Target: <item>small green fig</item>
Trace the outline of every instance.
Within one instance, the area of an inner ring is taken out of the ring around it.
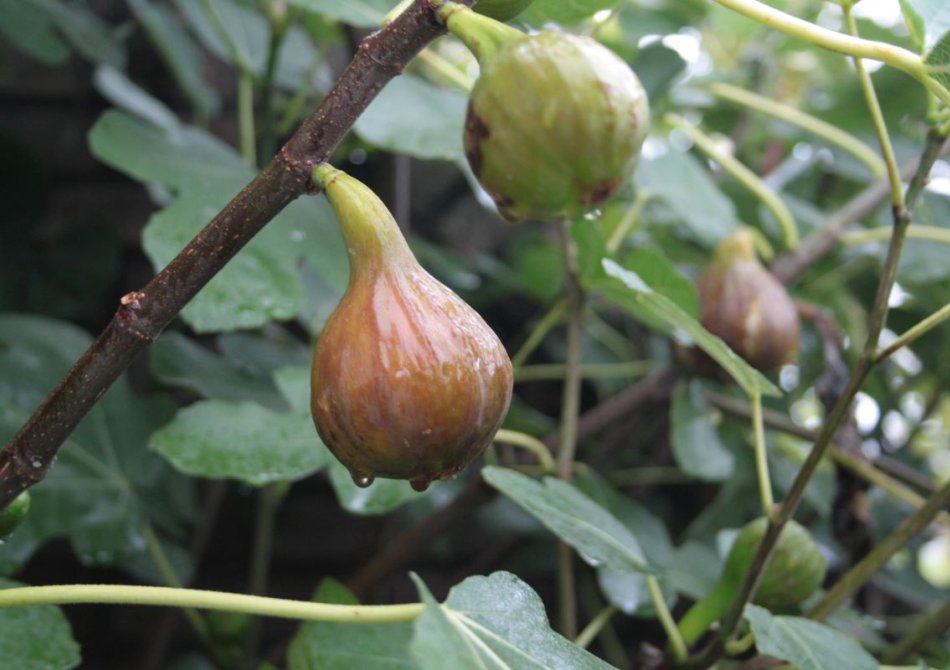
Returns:
[[[22,491],[0,514],[0,541],[5,540],[22,522],[28,513],[30,506],[30,495],[28,491]]]
[[[350,278],[346,293],[328,321],[316,345],[312,366],[311,407],[317,431],[329,449],[348,469],[357,485],[367,486],[377,477],[408,479],[416,490],[425,490],[431,481],[449,478],[471,463],[490,444],[509,408],[513,382],[513,367],[501,342],[484,320],[452,291],[432,277],[417,262],[389,211],[367,186],[326,164],[315,169],[314,180],[323,188],[335,211],[349,252]]]
[[[773,611],[783,611],[797,606],[815,592],[823,582],[826,572],[826,561],[807,529],[790,519],[781,532],[769,563],[751,601]],[[713,589],[690,609],[677,625],[686,643],[693,643],[717,620],[725,613],[750,567],[768,527],[768,519],[762,517],[749,523],[741,529],[726,559],[722,574]]]
[[[531,4],[533,0],[478,0],[473,8],[476,12],[500,21],[507,21],[513,18],[522,12]]]
[[[578,218],[609,197],[630,180],[650,124],[647,94],[638,78],[623,60],[592,38],[550,31],[527,35],[451,2],[440,13],[449,29],[467,44],[479,60],[481,71],[469,98],[463,144],[471,170],[507,220]]]
[[[729,347],[754,367],[762,371],[772,371],[789,362],[798,350],[800,330],[798,309],[785,288],[757,259],[752,235],[747,229],[741,229],[722,240],[708,268],[696,280],[700,306],[700,321],[705,328],[722,339]]]

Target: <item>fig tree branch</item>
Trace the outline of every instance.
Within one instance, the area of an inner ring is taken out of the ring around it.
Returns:
[[[150,345],[181,310],[249,240],[291,202],[312,189],[310,175],[313,165],[326,160],[359,116],[380,91],[426,45],[445,32],[426,0],[416,0],[407,10],[381,30],[366,37],[330,92],[254,180],[238,193],[184,249],[142,289],[123,296],[116,313],[101,334],[0,453],[0,509],[4,508],[22,491],[44,479],[61,445],[116,379],[146,347]]]

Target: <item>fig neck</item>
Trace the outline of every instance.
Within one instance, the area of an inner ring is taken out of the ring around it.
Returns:
[[[477,13],[468,6],[454,2],[446,1],[440,3],[436,12],[439,19],[451,33],[463,41],[482,66],[502,48],[513,41],[527,37],[524,33],[495,19]]]

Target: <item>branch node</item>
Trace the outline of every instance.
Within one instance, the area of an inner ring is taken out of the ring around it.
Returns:
[[[116,321],[121,327],[143,341],[151,343],[158,337],[150,331],[145,320],[141,318],[142,302],[147,295],[141,291],[133,291],[122,296],[116,314]]]

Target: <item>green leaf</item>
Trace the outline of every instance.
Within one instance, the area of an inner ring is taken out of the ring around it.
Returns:
[[[330,480],[341,507],[352,514],[364,516],[381,515],[386,514],[411,501],[419,499],[429,492],[420,493],[413,490],[407,481],[401,480],[378,478],[368,487],[359,487],[354,483],[348,469],[333,457],[329,469]],[[434,483],[430,490],[439,485]]]
[[[947,37],[950,30],[950,6],[943,0],[901,0],[901,5],[912,29],[915,25],[924,29],[923,47],[928,50],[933,48],[938,42]]]
[[[364,624],[316,622],[303,623],[289,645],[288,656],[289,670],[401,670],[414,670],[418,667],[409,655],[408,648],[413,629],[411,623]],[[354,605],[360,604],[358,600],[343,584],[331,579],[325,579],[320,584],[314,597],[314,602]]]
[[[397,0],[349,0],[345,3],[338,0],[289,0],[289,4],[310,12],[316,12],[328,17],[356,27],[369,28],[378,28],[386,15],[397,4]]]
[[[660,156],[642,160],[634,176],[635,184],[651,197],[652,201],[662,203],[664,210],[656,213],[654,205],[648,208],[652,213],[651,220],[658,218],[674,225],[685,224],[685,229],[696,240],[711,249],[723,238],[740,226],[733,204],[710,179],[708,172],[693,155],[669,149]]]
[[[766,609],[751,604],[746,606],[745,617],[749,622],[756,639],[756,644],[758,651],[793,664],[802,670],[873,670],[879,667],[874,658],[855,641],[829,626],[804,618],[788,616],[774,616]]]
[[[913,41],[919,50],[923,51],[924,47],[926,28],[922,18],[914,8],[912,0],[898,0],[904,17],[906,25]]]
[[[604,565],[616,570],[650,574],[655,572],[646,559],[636,538],[617,518],[569,483],[548,476],[540,483],[509,469],[487,465],[482,471],[483,479],[537,518],[546,527],[577,550],[584,560],[594,566]]]
[[[670,418],[671,430],[670,438],[674,456],[679,467],[688,474],[703,480],[720,481],[730,477],[734,474],[735,460],[733,454],[720,442],[715,423],[716,413],[710,409],[704,398],[701,384],[695,381],[686,386],[681,386],[675,390],[672,398]]]
[[[82,57],[94,63],[110,65],[119,69],[124,69],[126,62],[126,56],[124,48],[118,39],[113,35],[112,28],[96,15],[92,10],[77,3],[66,4],[58,0],[22,0],[44,13],[55,26],[57,30]]]
[[[104,65],[96,68],[94,75],[94,83],[98,91],[107,99],[117,106],[167,132],[176,132],[181,128],[177,117],[166,105],[133,82],[123,73],[111,66]]]
[[[927,53],[925,59],[926,65],[932,67],[931,76],[945,88],[950,88],[950,30],[942,35]],[[950,18],[950,7],[943,7],[949,11],[947,13]]]
[[[0,16],[4,17],[0,24],[0,33],[21,51],[47,65],[53,66],[62,64],[68,57],[71,51],[60,37],[48,13],[24,0],[0,0]]]
[[[328,463],[329,453],[320,441],[308,413],[276,413],[253,403],[237,403],[213,400],[200,402],[178,411],[173,421],[155,433],[150,442],[150,447],[162,455],[181,471],[196,476],[237,479],[253,486],[263,486],[273,482],[292,481],[308,476]]]
[[[203,76],[204,63],[201,51],[166,6],[153,3],[148,0],[126,0],[136,19],[140,23],[153,47],[159,53],[181,90],[188,98],[200,117],[207,119],[216,114],[220,106],[220,101],[215,90],[204,81]]]
[[[67,536],[83,563],[120,564],[143,553],[145,544],[140,530],[146,520],[175,532],[194,512],[194,483],[177,474],[147,448],[149,433],[172,417],[173,404],[163,397],[141,397],[131,394],[124,379],[119,379],[82,421],[64,445],[46,478],[31,489],[31,511],[20,527],[0,549],[0,572],[12,573],[49,538]],[[71,325],[40,317],[0,314],[0,441],[6,441],[24,424],[39,403],[92,342],[88,335]]]
[[[506,670],[514,668],[521,670],[607,670],[610,666],[553,631],[548,622],[543,603],[538,595],[514,575],[506,572],[498,572],[486,577],[471,577],[452,588],[445,603],[440,605],[417,576],[413,577],[426,608],[423,614],[416,620],[410,650],[422,670]]]
[[[651,289],[668,298],[693,319],[699,319],[699,298],[694,284],[680,273],[665,255],[657,251],[646,249],[635,249],[623,259],[623,267],[636,273]]]
[[[747,393],[758,392],[768,396],[777,396],[781,393],[771,382],[727,347],[722,340],[705,330],[698,322],[669,299],[652,290],[636,273],[626,270],[611,260],[605,259],[603,263],[608,277],[591,282],[591,287],[651,326],[686,343],[695,343],[720,364]]]
[[[90,133],[90,147],[97,158],[143,182],[157,182],[179,194],[168,207],[153,216],[144,233],[143,246],[157,270],[166,265],[254,175],[233,149],[201,129],[183,126],[163,130],[115,110],[104,113]],[[305,256],[324,282],[335,288],[346,285],[348,275],[347,256],[334,216],[325,198],[308,198],[292,203],[219,272],[186,307],[181,315],[199,332],[215,332],[256,327],[297,316],[303,304],[303,292],[296,260]]]
[[[391,81],[356,121],[354,128],[363,139],[381,148],[423,159],[464,160],[462,143],[467,96],[462,92],[437,87],[413,75],[403,75]]]
[[[527,10],[517,17],[516,21],[526,23],[533,26],[540,27],[547,23],[555,23],[565,26],[572,26],[591,17],[600,10],[612,9],[618,4],[618,0],[534,0]]]
[[[178,332],[167,331],[150,347],[149,354],[152,373],[160,381],[168,385],[189,389],[206,398],[220,400],[255,402],[271,409],[285,410],[289,407],[275,385],[268,371],[237,365],[232,361],[216,354]]]
[[[68,670],[77,666],[81,663],[80,649],[73,637],[69,623],[59,607],[49,605],[0,608],[0,654],[4,667],[19,670]],[[0,580],[0,589],[16,588],[24,585],[8,580]]]

